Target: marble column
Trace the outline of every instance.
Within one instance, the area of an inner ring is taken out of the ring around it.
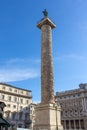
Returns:
[[[52,29],[56,27],[56,25],[47,17],[45,17],[37,26],[40,30],[41,28],[41,103],[53,103],[54,101],[54,90],[53,75],[53,68],[52,53]]]
[[[52,29],[56,27],[56,26],[49,18],[46,14],[47,14],[46,9],[44,12],[45,14],[44,18],[42,18],[40,22],[37,25],[37,26],[41,31],[41,103],[36,106],[35,111],[36,116],[35,121],[34,130],[63,130],[63,126],[61,124],[61,107],[59,106],[57,106],[56,102],[55,104],[54,93],[54,86],[53,73],[53,69],[52,52]]]

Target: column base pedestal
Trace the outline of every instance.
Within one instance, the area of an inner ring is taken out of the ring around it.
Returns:
[[[63,130],[63,126],[61,124],[61,108],[54,104],[39,104],[35,109],[36,116],[35,121],[34,130]]]

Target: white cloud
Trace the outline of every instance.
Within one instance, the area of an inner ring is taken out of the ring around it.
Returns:
[[[79,55],[71,54],[67,55],[62,55],[55,58],[55,60],[87,60],[87,57]]]
[[[17,58],[15,59],[11,59],[4,61],[0,67],[0,82],[10,82],[17,81],[26,80],[31,78],[35,78],[39,76],[39,73],[38,68],[35,68],[37,63],[36,60],[22,59]],[[32,65],[33,63],[33,67]]]
[[[6,69],[2,70],[1,68],[0,73],[0,82],[7,82],[18,81],[25,80],[30,78],[34,78],[39,76],[39,74],[33,70],[23,69],[25,70],[21,69]]]
[[[32,64],[40,63],[40,60],[38,59],[33,59],[23,58],[25,59],[21,58],[13,58],[15,59],[10,59],[6,61],[6,64],[22,64],[20,63],[25,64],[33,63]]]

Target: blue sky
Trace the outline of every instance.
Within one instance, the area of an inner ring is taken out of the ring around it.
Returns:
[[[41,38],[41,32],[36,26],[36,25],[43,17],[42,11],[46,8],[48,12],[49,17],[55,22],[56,26],[52,33],[53,38],[53,51],[54,73],[54,82],[55,92],[57,91],[61,91],[78,88],[79,83],[86,83],[87,81],[87,1],[85,0],[54,0],[56,1],[50,0],[15,0],[3,0],[1,1],[0,2],[0,82],[4,82],[15,86],[18,87],[27,89],[32,90],[33,100],[33,101],[37,102],[40,101],[40,94],[41,96],[40,89],[41,85],[40,84],[40,70]]]

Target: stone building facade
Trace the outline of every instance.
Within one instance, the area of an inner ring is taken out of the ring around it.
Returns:
[[[62,92],[56,92],[56,100],[59,105],[60,103],[60,105],[62,109],[61,115],[62,119],[62,122],[64,130],[78,130],[76,129],[83,130],[87,130],[87,84],[80,84],[78,89],[70,90]]]
[[[4,117],[7,121],[8,120],[12,127],[16,126],[15,127],[25,128],[29,128],[31,122],[30,117],[30,104],[32,103],[32,99],[31,92],[32,91],[24,89],[15,87],[11,85],[3,83],[0,83],[0,101],[3,101],[6,105],[5,109],[4,110]]]

